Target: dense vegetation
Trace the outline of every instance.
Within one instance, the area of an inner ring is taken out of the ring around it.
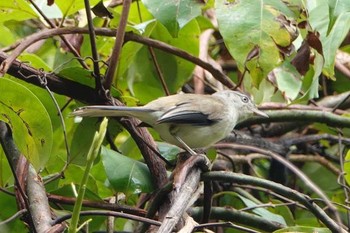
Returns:
[[[150,229],[154,231],[161,225],[160,232],[169,232],[173,229],[189,232],[205,228],[220,232],[349,232],[349,210],[350,154],[347,149],[349,145],[350,71],[350,1],[346,0],[215,0],[202,1],[182,0],[159,1],[155,0],[130,1],[64,0],[16,0],[0,2],[0,164],[0,232],[62,232],[67,229],[74,233],[80,225],[83,232],[93,232],[99,230],[141,232]],[[163,142],[153,130],[138,126],[139,122],[133,118],[110,119],[106,122],[96,118],[83,119],[80,123],[69,114],[78,106],[94,104],[140,106],[161,96],[179,93],[209,93],[228,88],[249,93],[262,110],[266,111],[270,118],[254,117],[241,122],[227,139],[210,148],[206,153],[211,162],[210,171],[204,169],[201,158],[175,163],[181,149]]]

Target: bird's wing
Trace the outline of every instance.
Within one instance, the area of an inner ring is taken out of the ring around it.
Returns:
[[[173,106],[168,109],[158,118],[157,122],[158,124],[165,123],[181,124],[204,125],[211,125],[215,123],[220,120],[218,116],[218,111],[222,111],[224,110],[219,108],[222,107],[222,103],[213,103],[212,99],[203,98],[196,100],[191,99],[182,101]]]

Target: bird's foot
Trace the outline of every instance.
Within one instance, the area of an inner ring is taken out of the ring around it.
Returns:
[[[179,157],[177,165],[174,171],[173,172],[173,187],[178,191],[184,182],[187,176],[194,167],[198,167],[203,171],[209,171],[210,166],[210,162],[206,155],[201,153],[200,154],[195,152],[195,156],[189,156],[189,152],[184,152],[179,154]]]

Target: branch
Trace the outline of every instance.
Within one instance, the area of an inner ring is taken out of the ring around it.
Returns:
[[[299,202],[305,206],[333,232],[348,232],[343,229],[331,218],[324,212],[324,210],[317,205],[312,201],[310,197],[295,190],[274,182],[259,178],[237,173],[229,172],[209,172],[202,175],[202,180],[205,181],[213,181],[213,180],[247,185],[248,184],[255,186],[262,187],[269,189],[277,193]]]
[[[213,66],[209,63],[202,60],[190,54],[185,51],[160,41],[155,40],[138,35],[128,31],[125,35],[125,41],[132,41],[136,42],[153,47],[177,56],[187,60],[205,69],[211,73],[216,79],[226,86],[230,88],[234,87],[234,83],[222,72],[218,69]],[[59,35],[66,34],[88,34],[88,28],[68,28],[64,28],[46,29],[33,34],[23,39],[12,53],[11,56],[0,64],[0,76],[3,76],[7,71],[11,65],[12,62],[28,47],[33,43],[38,41],[44,39]],[[105,28],[94,28],[97,35],[112,37],[116,35],[116,30],[109,29]]]
[[[175,196],[171,208],[166,215],[157,233],[171,232],[183,216],[197,188],[200,181],[201,170],[197,167],[193,167],[193,170],[189,174],[186,179],[179,191]]]
[[[86,207],[95,208],[114,211],[126,213],[139,216],[146,216],[146,211],[142,209],[135,208],[124,205],[121,205],[117,203],[108,203],[103,201],[83,200],[82,206]],[[71,197],[67,197],[53,194],[48,194],[48,198],[50,202],[68,205],[72,205],[76,202],[76,198]]]
[[[255,117],[250,118],[238,124],[236,127],[238,129],[252,125],[257,124],[276,122],[304,122],[313,123],[317,122],[320,123],[324,123],[330,126],[344,128],[350,128],[350,118],[346,117],[339,116],[335,114],[329,112],[325,112],[308,110],[280,110],[276,111],[268,111],[269,118]]]
[[[161,223],[158,221],[150,219],[144,217],[136,216],[129,214],[112,211],[92,210],[88,210],[90,211],[82,211],[80,212],[80,216],[111,216],[129,219],[137,221],[143,222],[154,225],[159,226]],[[57,218],[53,221],[53,224],[57,224],[69,219],[72,217],[72,214],[68,214],[61,217]]]
[[[116,38],[113,50],[112,51],[109,64],[106,75],[104,85],[105,89],[110,90],[111,86],[113,82],[114,75],[117,68],[118,62],[122,47],[125,37],[125,30],[129,13],[131,2],[131,0],[124,0],[123,2],[123,6],[120,20],[118,29],[116,33]]]
[[[95,41],[96,36],[94,28],[93,23],[90,5],[89,0],[84,0],[85,9],[86,13],[86,17],[88,22],[89,34],[91,50],[91,55],[92,53],[94,72],[93,70],[93,75],[95,79],[95,87],[96,91],[100,94],[105,94],[100,92],[104,91],[103,90],[102,82],[101,79],[100,70],[98,62],[99,58],[96,45],[96,39]]]
[[[262,231],[267,232],[273,232],[279,229],[286,227],[282,224],[275,222],[270,221],[259,216],[242,211],[237,210],[226,206],[227,207],[212,207],[211,214],[211,220],[217,220],[230,221],[239,224],[247,226],[253,227]],[[189,209],[189,213],[195,220],[199,221],[203,213],[203,207],[194,207]],[[215,176],[209,175],[213,172],[211,172],[205,174],[204,179],[209,181],[216,180],[220,180]]]
[[[31,228],[34,232],[43,233],[48,231],[52,228],[51,221],[53,217],[49,206],[45,188],[41,179],[31,164],[25,158],[19,151],[17,147],[14,143],[10,129],[8,125],[1,121],[0,122],[0,141],[7,158],[10,164],[10,166],[16,168],[16,173],[12,174],[16,177],[19,176],[16,180],[16,184],[20,191],[25,203],[27,211],[28,211],[25,215],[25,221],[29,224]],[[22,168],[22,164],[25,164],[26,169],[22,169],[24,170],[18,175],[18,168]],[[53,226],[56,228],[61,228],[61,226]],[[23,187],[25,187],[26,194],[24,192]],[[23,208],[21,205],[19,208]],[[16,195],[17,199],[19,197]]]

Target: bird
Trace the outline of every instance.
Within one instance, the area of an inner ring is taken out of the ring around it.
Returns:
[[[236,124],[250,117],[255,114],[264,117],[268,117],[267,114],[259,110],[251,99],[247,95],[237,91],[227,90],[222,90],[211,95],[201,94],[178,94],[161,97],[150,102],[143,106],[130,107],[126,106],[116,106],[98,105],[86,106],[75,109],[72,113],[73,116],[86,117],[135,117],[158,132],[162,140],[186,150],[191,154],[195,154],[194,149],[204,149],[209,147],[228,136],[234,128]]]

